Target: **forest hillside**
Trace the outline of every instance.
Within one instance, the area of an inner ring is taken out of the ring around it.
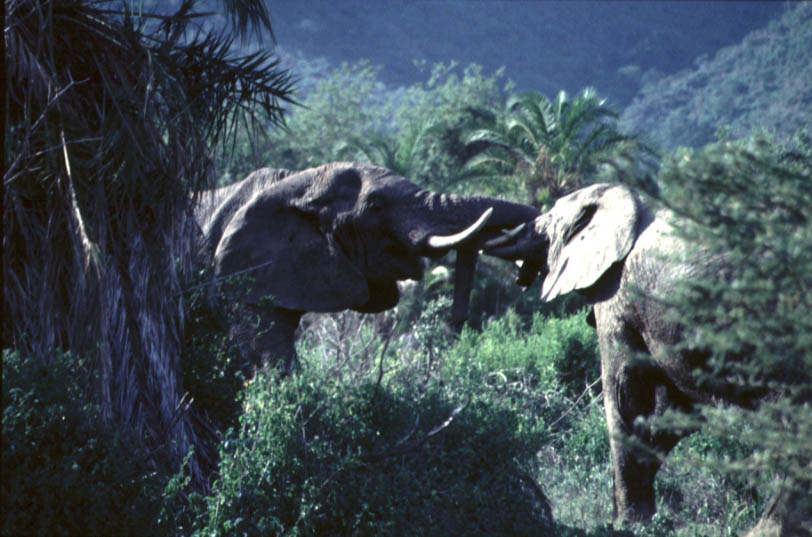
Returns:
[[[753,31],[739,43],[723,48],[715,54],[699,56],[691,68],[646,84],[622,114],[621,125],[628,129],[645,133],[664,149],[674,149],[677,145],[698,147],[712,141],[718,128],[728,128],[728,135],[737,138],[748,135],[755,128],[767,129],[785,137],[800,129],[812,127],[812,3],[801,2],[763,28]]]
[[[382,100],[399,98],[399,89],[425,81],[427,68],[435,62],[455,61],[462,65],[476,64],[489,74],[503,68],[502,85],[510,81],[514,92],[536,91],[551,98],[561,90],[571,93],[593,86],[621,116],[621,129],[641,135],[663,151],[685,146],[697,148],[713,140],[717,130],[726,127],[735,138],[746,135],[756,126],[784,135],[809,126],[812,115],[812,63],[807,59],[812,48],[812,3],[729,2],[685,3],[666,2],[576,3],[479,3],[474,11],[457,2],[406,4],[386,3],[362,10],[350,2],[334,9],[307,10],[303,5],[281,2],[275,13],[279,51],[299,77],[303,91],[343,62],[353,64],[363,58],[379,68],[377,79],[382,85]],[[356,39],[346,39],[342,32],[351,33]],[[504,42],[510,46],[492,46]]]
[[[520,91],[536,90],[551,97],[561,89],[574,92],[590,85],[622,106],[630,101],[644,80],[672,74],[691,67],[696,57],[739,42],[747,33],[761,27],[788,8],[784,2],[771,2],[545,1],[541,2],[469,1],[373,2],[354,0],[337,3],[320,0],[304,2],[286,0],[272,3],[272,13],[278,45],[282,50],[311,60],[323,57],[331,66],[367,59],[374,65],[382,65],[381,80],[391,87],[407,86],[422,80],[424,76],[413,64],[414,60],[430,63],[456,61],[463,65],[476,62],[489,72],[503,66]]]

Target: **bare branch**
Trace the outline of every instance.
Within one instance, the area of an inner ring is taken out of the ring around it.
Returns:
[[[450,414],[447,419],[433,428],[424,435],[416,439],[411,440],[417,426],[417,422],[410,432],[390,449],[384,452],[366,455],[361,457],[361,461],[369,463],[378,462],[386,458],[403,455],[414,451],[419,448],[431,438],[449,426],[457,415],[468,405],[468,401],[466,403],[455,408]]]

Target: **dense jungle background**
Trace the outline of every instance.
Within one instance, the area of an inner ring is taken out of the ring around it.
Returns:
[[[812,224],[812,2],[268,2],[128,2],[5,0],[4,55],[2,535],[515,535],[730,536],[752,527],[778,484],[812,481]],[[203,189],[233,183],[259,167],[306,168],[338,159],[379,163],[434,191],[498,196],[548,209],[559,196],[596,181],[624,182],[682,213],[697,241],[733,255],[739,264],[729,286],[699,281],[672,306],[720,366],[699,373],[748,386],[766,383],[781,396],[756,408],[700,407],[695,414],[670,416],[657,426],[699,430],[678,445],[658,475],[658,513],[650,525],[613,526],[611,465],[603,410],[596,336],[578,295],[541,305],[538,284],[525,290],[515,285],[516,267],[499,259],[480,259],[467,327],[458,336],[448,327],[454,256],[429,261],[422,281],[403,283],[400,305],[382,314],[308,315],[300,331],[298,374],[282,381],[269,371],[248,382],[229,361],[227,296],[211,297],[195,249],[196,231],[188,210]],[[725,357],[744,348],[749,359],[731,364]]]

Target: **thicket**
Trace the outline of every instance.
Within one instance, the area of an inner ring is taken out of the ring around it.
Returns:
[[[194,485],[191,451],[180,471],[156,463],[155,450],[178,447],[149,445],[138,426],[132,436],[110,427],[102,406],[88,394],[105,381],[82,354],[54,352],[45,355],[3,350],[2,533],[196,535],[206,534],[473,535],[731,535],[752,526],[769,495],[773,474],[808,484],[812,440],[809,392],[812,268],[809,229],[812,144],[803,132],[790,142],[757,138],[745,143],[726,140],[698,152],[681,151],[670,158],[654,181],[669,203],[696,223],[694,240],[709,241],[730,254],[738,270],[725,285],[712,282],[690,288],[680,311],[713,353],[710,372],[725,372],[725,382],[775,389],[782,396],[752,410],[703,408],[698,416],[674,416],[659,426],[698,427],[701,431],[681,443],[658,475],[659,513],[649,527],[613,528],[608,440],[602,409],[596,341],[581,300],[571,296],[542,308],[536,288],[520,293],[510,264],[483,260],[478,270],[471,326],[456,339],[447,328],[449,281],[441,259],[428,268],[425,280],[407,290],[397,309],[374,317],[347,313],[315,318],[298,345],[303,370],[285,382],[265,373],[248,384],[229,363],[224,314],[194,291],[184,298],[183,383],[194,406],[216,431],[219,466],[206,492]],[[361,158],[387,165],[427,187],[445,191],[480,192],[521,199],[528,193],[520,175],[498,182],[462,173],[477,149],[466,143],[466,134],[507,113],[500,72],[488,77],[477,67],[436,66],[425,83],[382,99],[374,66],[345,66],[315,85],[289,117],[287,131],[262,132],[265,141],[238,130],[235,144],[220,144],[222,181],[230,181],[261,165],[301,167],[339,158]],[[587,181],[613,170],[627,172],[630,168],[596,166]],[[753,359],[742,363],[729,360],[743,350]],[[182,404],[169,417],[181,417]]]
[[[695,415],[668,415],[658,426],[686,430],[698,427],[717,441],[735,440],[750,445],[753,449],[721,457],[704,457],[700,464],[718,465],[728,475],[760,482],[772,477],[775,485],[798,490],[803,500],[792,508],[812,513],[812,380],[812,249],[812,189],[812,138],[803,130],[788,140],[780,141],[761,133],[743,141],[721,141],[698,152],[682,151],[666,162],[660,175],[667,203],[685,219],[678,230],[689,242],[723,254],[723,270],[709,278],[686,282],[681,291],[668,299],[689,334],[682,346],[706,351],[710,356],[695,370],[698,384],[745,402],[735,409],[701,405]]]
[[[597,449],[578,437],[555,439],[599,396],[595,338],[582,312],[567,320],[536,316],[528,327],[515,313],[489,324],[482,333],[466,329],[457,343],[449,340],[445,319],[450,303],[443,300],[430,305],[408,331],[399,330],[392,313],[364,317],[360,326],[349,322],[333,324],[333,331],[343,327],[368,343],[333,352],[329,341],[348,341],[339,333],[306,338],[300,346],[302,369],[295,378],[283,382],[263,373],[240,393],[241,417],[223,436],[219,476],[207,498],[195,497],[179,515],[190,523],[192,533],[379,535],[555,535],[548,499],[535,478],[538,447],[556,442],[564,450],[606,460],[605,434]]]
[[[88,379],[87,365],[73,355],[55,352],[48,363],[7,350],[3,352],[2,425],[2,535],[154,535],[159,533],[160,496],[172,469],[168,467],[156,468],[149,460],[147,448],[135,432],[123,433],[104,421],[100,405],[88,401],[86,390],[92,379]]]

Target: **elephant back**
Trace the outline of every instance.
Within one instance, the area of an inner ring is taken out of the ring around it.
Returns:
[[[642,292],[664,294],[670,293],[680,281],[702,275],[712,263],[710,259],[702,260],[708,254],[701,251],[701,247],[688,244],[676,228],[674,215],[666,209],[659,209],[646,221],[642,222],[635,246],[625,262],[625,279],[633,279],[634,283]]]
[[[195,219],[202,233],[199,249],[203,254],[209,258],[213,255],[226,227],[238,210],[244,205],[257,193],[289,176],[294,172],[286,169],[263,168],[252,173],[244,179],[236,183],[202,193],[201,198],[195,210]]]

